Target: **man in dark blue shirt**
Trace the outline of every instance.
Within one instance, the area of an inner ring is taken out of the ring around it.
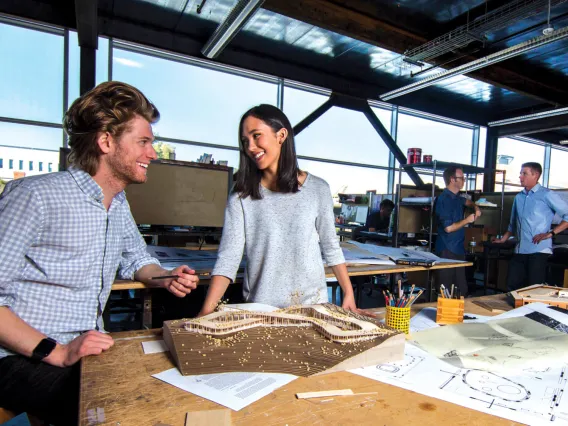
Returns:
[[[465,251],[464,246],[465,232],[463,228],[468,224],[473,223],[481,214],[479,208],[471,201],[459,196],[459,191],[463,188],[465,181],[463,170],[454,166],[450,166],[444,170],[443,175],[446,187],[440,196],[436,199],[434,211],[437,223],[438,235],[436,246],[436,254],[443,258],[459,260],[465,260]],[[464,267],[439,270],[437,276],[437,285],[444,284],[447,288],[453,284],[458,286],[462,296],[466,296],[468,290]],[[475,208],[475,214],[470,214],[464,220],[464,210],[465,206]]]

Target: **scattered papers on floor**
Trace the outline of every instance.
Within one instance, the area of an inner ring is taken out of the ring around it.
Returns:
[[[156,378],[191,393],[237,411],[268,395],[275,390],[289,383],[298,377],[287,374],[261,373],[230,373],[188,376],[182,376],[177,368],[173,368],[152,376]]]
[[[411,344],[406,344],[404,360],[375,366],[349,370],[355,374],[479,411],[528,425],[568,425],[568,398],[564,398],[567,382],[568,364],[549,366],[539,364],[527,368],[515,375],[507,375],[500,372],[493,373],[479,370],[456,368],[451,366],[432,355]]]

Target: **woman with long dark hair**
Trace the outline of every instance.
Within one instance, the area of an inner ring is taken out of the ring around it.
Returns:
[[[299,169],[296,154],[292,126],[283,112],[274,106],[264,104],[252,108],[242,116],[239,127],[240,155],[240,165],[235,186],[229,198],[225,213],[225,220],[218,258],[212,273],[212,279],[206,299],[200,315],[205,315],[213,311],[224,294],[230,282],[234,280],[244,252],[247,260],[243,289],[244,297],[247,302],[263,303],[279,307],[285,307],[296,304],[310,304],[327,302],[327,289],[321,252],[333,270],[343,291],[343,309],[356,310],[352,286],[346,269],[345,262],[335,231],[332,199],[329,185],[323,180]]]

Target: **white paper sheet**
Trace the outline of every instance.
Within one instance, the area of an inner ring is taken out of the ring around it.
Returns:
[[[247,406],[296,379],[296,376],[287,374],[259,373],[229,373],[189,376],[182,376],[177,368],[173,368],[152,376],[156,378],[191,393],[237,411]]]
[[[435,322],[436,318],[437,310],[438,309],[431,307],[423,309],[411,318],[410,325],[410,331],[413,333],[441,326]]]
[[[454,366],[462,368],[479,369],[496,372],[504,372],[515,373],[529,366],[556,365],[564,362],[568,363],[568,335],[526,317],[515,317],[475,324],[457,324],[434,329],[425,330],[412,336],[414,341],[423,349]]]
[[[437,309],[432,307],[428,307],[423,309],[411,318],[410,325],[410,331],[414,333],[432,328],[439,327],[440,325],[436,323],[436,319]],[[464,318],[464,323],[482,323],[492,318],[488,316],[483,316],[475,314],[465,313]]]
[[[165,340],[157,340],[155,341],[150,341],[142,342],[143,349],[145,354],[151,354],[165,352],[169,350],[166,345],[164,341]]]
[[[510,376],[470,369],[462,369],[453,367],[411,344],[406,344],[404,361],[350,370],[352,373],[476,410],[525,424],[534,425],[568,425],[568,397],[563,396],[566,390],[568,371],[568,364],[552,367],[541,366],[525,369],[522,374]]]
[[[383,246],[379,246],[370,244],[365,244],[354,241],[350,241],[345,245],[353,245],[360,249],[371,253],[374,255],[381,255],[386,256],[395,261],[399,259],[409,258],[418,259],[429,260],[435,263],[462,263],[462,261],[441,258],[432,253],[428,252]]]

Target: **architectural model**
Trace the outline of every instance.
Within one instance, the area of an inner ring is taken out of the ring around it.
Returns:
[[[198,319],[170,321],[164,323],[164,339],[174,357],[180,371],[185,375],[205,374],[227,372],[275,372],[307,376],[360,367],[402,359],[404,350],[404,335],[370,318],[346,311],[333,304],[295,306],[273,312],[219,311]]]
[[[547,304],[553,306],[559,307],[564,309],[568,309],[568,289],[538,284],[540,285],[534,285],[511,292],[511,296],[514,298],[515,304],[515,308],[531,303],[538,302]]]

